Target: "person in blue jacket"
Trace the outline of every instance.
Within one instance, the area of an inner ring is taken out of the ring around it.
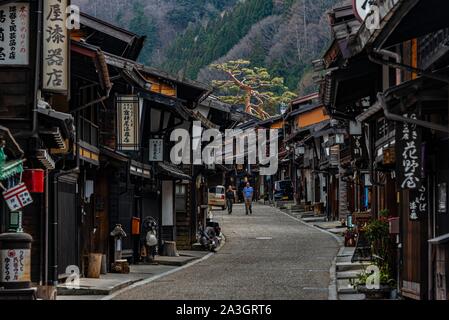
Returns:
[[[254,193],[254,189],[251,186],[249,182],[248,181],[244,189],[243,190],[243,194],[245,203],[246,215],[250,214],[248,213],[252,214],[252,202]]]

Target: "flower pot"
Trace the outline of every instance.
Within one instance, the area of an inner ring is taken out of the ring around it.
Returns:
[[[391,295],[393,288],[387,285],[380,285],[380,289],[369,289],[364,285],[358,285],[357,288],[357,292],[365,294],[367,300],[376,300],[389,299]]]

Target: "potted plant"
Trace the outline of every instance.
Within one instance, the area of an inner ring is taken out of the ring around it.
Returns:
[[[370,271],[362,273],[358,279],[356,286],[359,292],[365,294],[370,299],[379,299],[388,298],[391,293],[391,291],[395,289],[395,281],[392,276],[393,272],[391,267],[393,256],[393,244],[390,237],[388,215],[389,217],[389,210],[381,210],[379,213],[379,218],[371,220],[362,228],[364,235],[371,245],[371,254],[375,261],[375,264],[373,264]],[[370,289],[367,286],[367,279],[369,283],[377,276],[379,277],[379,284],[378,288]],[[377,268],[379,275],[375,275],[374,272]]]
[[[377,267],[379,271],[379,275],[374,274],[374,267],[371,271],[373,272],[363,272],[357,279],[354,285],[359,293],[365,294],[366,298],[370,300],[381,299],[389,299],[391,295],[391,292],[395,289],[396,285],[395,281],[392,277],[387,267],[378,268],[379,266],[374,265],[372,266]],[[375,284],[376,281],[374,280],[378,276],[379,280],[377,287]]]

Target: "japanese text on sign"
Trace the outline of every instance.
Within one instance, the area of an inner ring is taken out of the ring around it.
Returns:
[[[150,162],[158,162],[163,161],[163,139],[150,139]]]
[[[420,170],[420,156],[418,147],[419,145],[419,140],[418,131],[415,124],[403,123],[400,128],[399,144],[402,148],[398,150],[402,160],[399,162],[401,175],[400,185],[402,189],[418,189],[420,180],[419,176]],[[406,115],[403,116],[413,119],[417,119],[416,114]]]
[[[65,12],[67,5],[67,0],[49,0],[45,2],[44,15],[43,63],[44,68],[43,77],[43,88],[47,90],[58,91],[68,91],[68,85],[67,73],[68,65],[68,32],[66,27],[67,17]]]
[[[138,97],[134,96],[117,96],[118,124],[118,149],[125,151],[131,151],[138,150],[139,146],[139,102]]]
[[[30,249],[9,249],[7,250],[0,250],[0,267],[1,265],[0,274],[0,282],[23,282],[30,281]]]
[[[423,215],[427,213],[427,199],[426,188],[423,184],[418,191],[419,192],[411,192],[411,200],[409,205],[410,211],[410,219],[413,220],[417,220],[419,217],[419,215]]]
[[[25,184],[22,183],[10,189],[3,192],[3,196],[7,205],[11,211],[15,211],[23,208],[33,203],[31,196]]]
[[[28,65],[29,61],[29,4],[25,3],[11,3],[6,5],[0,5],[0,65]]]

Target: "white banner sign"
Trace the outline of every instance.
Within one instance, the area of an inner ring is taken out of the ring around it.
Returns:
[[[162,162],[163,160],[163,139],[150,139],[149,146],[149,153],[150,157],[149,161],[152,162]]]
[[[29,20],[30,16],[28,3],[8,3],[10,4],[0,5],[0,65],[29,65]]]
[[[68,90],[68,46],[69,42],[68,31],[66,24],[67,17],[66,10],[68,0],[48,0],[44,2],[44,9],[43,44],[43,89],[46,90],[59,92]]]
[[[7,283],[22,282],[31,281],[30,273],[31,267],[30,249],[6,249],[4,250],[0,250],[0,267],[1,265],[0,274],[0,282]]]
[[[136,96],[117,96],[117,101],[116,99],[118,116],[117,115],[118,126],[117,124],[118,132],[118,150],[125,151],[135,151],[139,150],[139,136],[140,132],[139,119],[139,98]]]
[[[25,184],[21,182],[20,184],[10,189],[3,192],[3,196],[6,203],[11,211],[16,211],[21,209],[33,203],[31,196]]]

